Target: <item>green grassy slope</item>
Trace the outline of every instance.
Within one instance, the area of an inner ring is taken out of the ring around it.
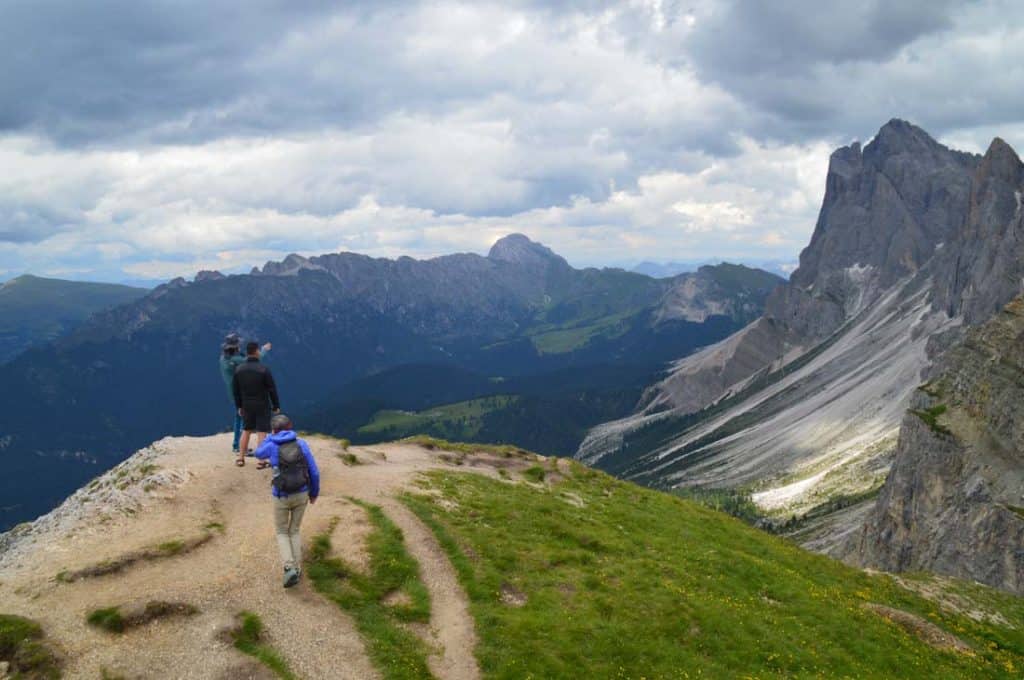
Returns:
[[[0,285],[0,362],[7,360],[30,345],[54,339],[98,311],[135,300],[146,294],[145,289],[113,284],[68,281],[24,275]]]
[[[358,435],[377,437],[384,439],[396,439],[427,432],[436,436],[458,440],[470,440],[477,436],[483,424],[483,418],[489,413],[506,407],[518,398],[514,396],[498,395],[444,405],[417,412],[397,410],[383,410],[376,413],[370,422],[358,429]]]
[[[867,574],[797,547],[695,503],[633,485],[575,464],[566,480],[549,466],[545,483],[505,482],[470,474],[433,472],[423,483],[432,493],[407,496],[406,503],[434,530],[455,566],[469,597],[480,637],[477,655],[486,678],[1020,678],[1024,667],[1024,600],[987,590],[981,609],[998,615],[978,622],[904,589],[888,576]],[[921,639],[929,623],[967,642],[972,652],[941,651]],[[877,604],[915,615],[920,625],[892,622],[871,608]]]

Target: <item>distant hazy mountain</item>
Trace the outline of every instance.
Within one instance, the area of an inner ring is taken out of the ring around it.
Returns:
[[[193,283],[177,278],[135,302],[98,314],[46,350],[30,350],[0,369],[1,455],[21,473],[0,478],[0,495],[14,507],[3,517],[7,523],[46,510],[88,477],[139,447],[164,435],[210,433],[229,424],[231,407],[215,364],[221,340],[228,331],[275,344],[270,357],[286,410],[316,418],[317,427],[348,435],[376,419],[378,410],[425,407],[477,397],[479,381],[502,388],[484,390],[488,395],[512,389],[525,400],[501,401],[506,408],[473,433],[479,439],[529,440],[531,445],[571,454],[589,426],[630,411],[642,387],[670,359],[721,339],[759,316],[779,277],[742,266],[720,265],[662,281],[617,269],[574,269],[555,253],[519,234],[498,241],[487,256],[457,254],[422,261],[409,258],[377,259],[347,252],[308,258],[292,255],[242,276],[202,272]],[[345,385],[384,372],[388,379],[348,390]],[[563,409],[572,424],[559,424]]]
[[[8,361],[31,346],[51,341],[68,332],[94,313],[137,299],[146,294],[145,289],[112,284],[69,281],[25,275],[0,284],[0,363]]]
[[[697,271],[700,267],[717,264],[722,260],[711,260],[675,261],[661,263],[650,261],[644,261],[632,268],[631,271],[655,278],[670,278],[682,274]],[[765,261],[742,261],[743,265],[772,273],[787,279],[797,265],[793,262],[782,260],[767,260]]]

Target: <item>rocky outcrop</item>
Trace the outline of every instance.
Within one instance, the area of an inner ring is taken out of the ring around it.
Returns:
[[[755,500],[774,513],[802,513],[839,495],[860,494],[880,485],[913,389],[938,356],[961,336],[963,328],[986,320],[1024,287],[1024,242],[1021,219],[1022,168],[1014,152],[997,138],[983,157],[949,150],[912,124],[896,120],[888,122],[865,148],[856,143],[836,151],[831,157],[824,200],[812,238],[790,280],[769,296],[763,318],[711,348],[677,361],[663,380],[648,389],[636,415],[595,428],[579,448],[581,459],[656,485],[756,486]]]
[[[978,166],[973,178],[968,211],[964,224],[953,239],[946,241],[936,258],[935,267],[942,285],[936,286],[935,305],[946,310],[950,316],[962,316],[968,324],[982,323],[999,311],[1008,300],[1023,289],[1022,266],[1024,262],[1024,226],[1022,212],[1022,198],[1024,194],[1024,167],[1017,155],[1005,142],[996,137]]]
[[[1024,400],[1024,298],[1017,298],[991,321],[967,334],[966,340],[948,352],[937,367],[934,378],[918,390],[902,423],[895,461],[874,508],[861,529],[847,547],[847,558],[859,564],[892,571],[925,570],[970,579],[1024,595],[1024,418],[1021,411]]]
[[[744,324],[760,316],[770,295],[783,282],[779,277],[764,271],[739,265],[724,263],[714,266],[701,266],[696,273],[679,275],[671,279],[671,286],[662,298],[655,315],[655,323],[679,319],[701,323],[713,316],[728,317]]]

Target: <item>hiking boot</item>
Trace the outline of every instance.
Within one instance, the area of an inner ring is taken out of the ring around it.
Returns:
[[[298,569],[291,567],[285,569],[283,585],[286,588],[290,588],[294,586],[299,582],[300,574]]]

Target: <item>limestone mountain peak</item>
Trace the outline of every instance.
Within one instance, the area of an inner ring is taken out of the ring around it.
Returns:
[[[554,263],[567,266],[566,261],[549,248],[535,241],[520,233],[512,233],[498,240],[491,248],[488,254],[488,259],[518,264],[537,263]]]

